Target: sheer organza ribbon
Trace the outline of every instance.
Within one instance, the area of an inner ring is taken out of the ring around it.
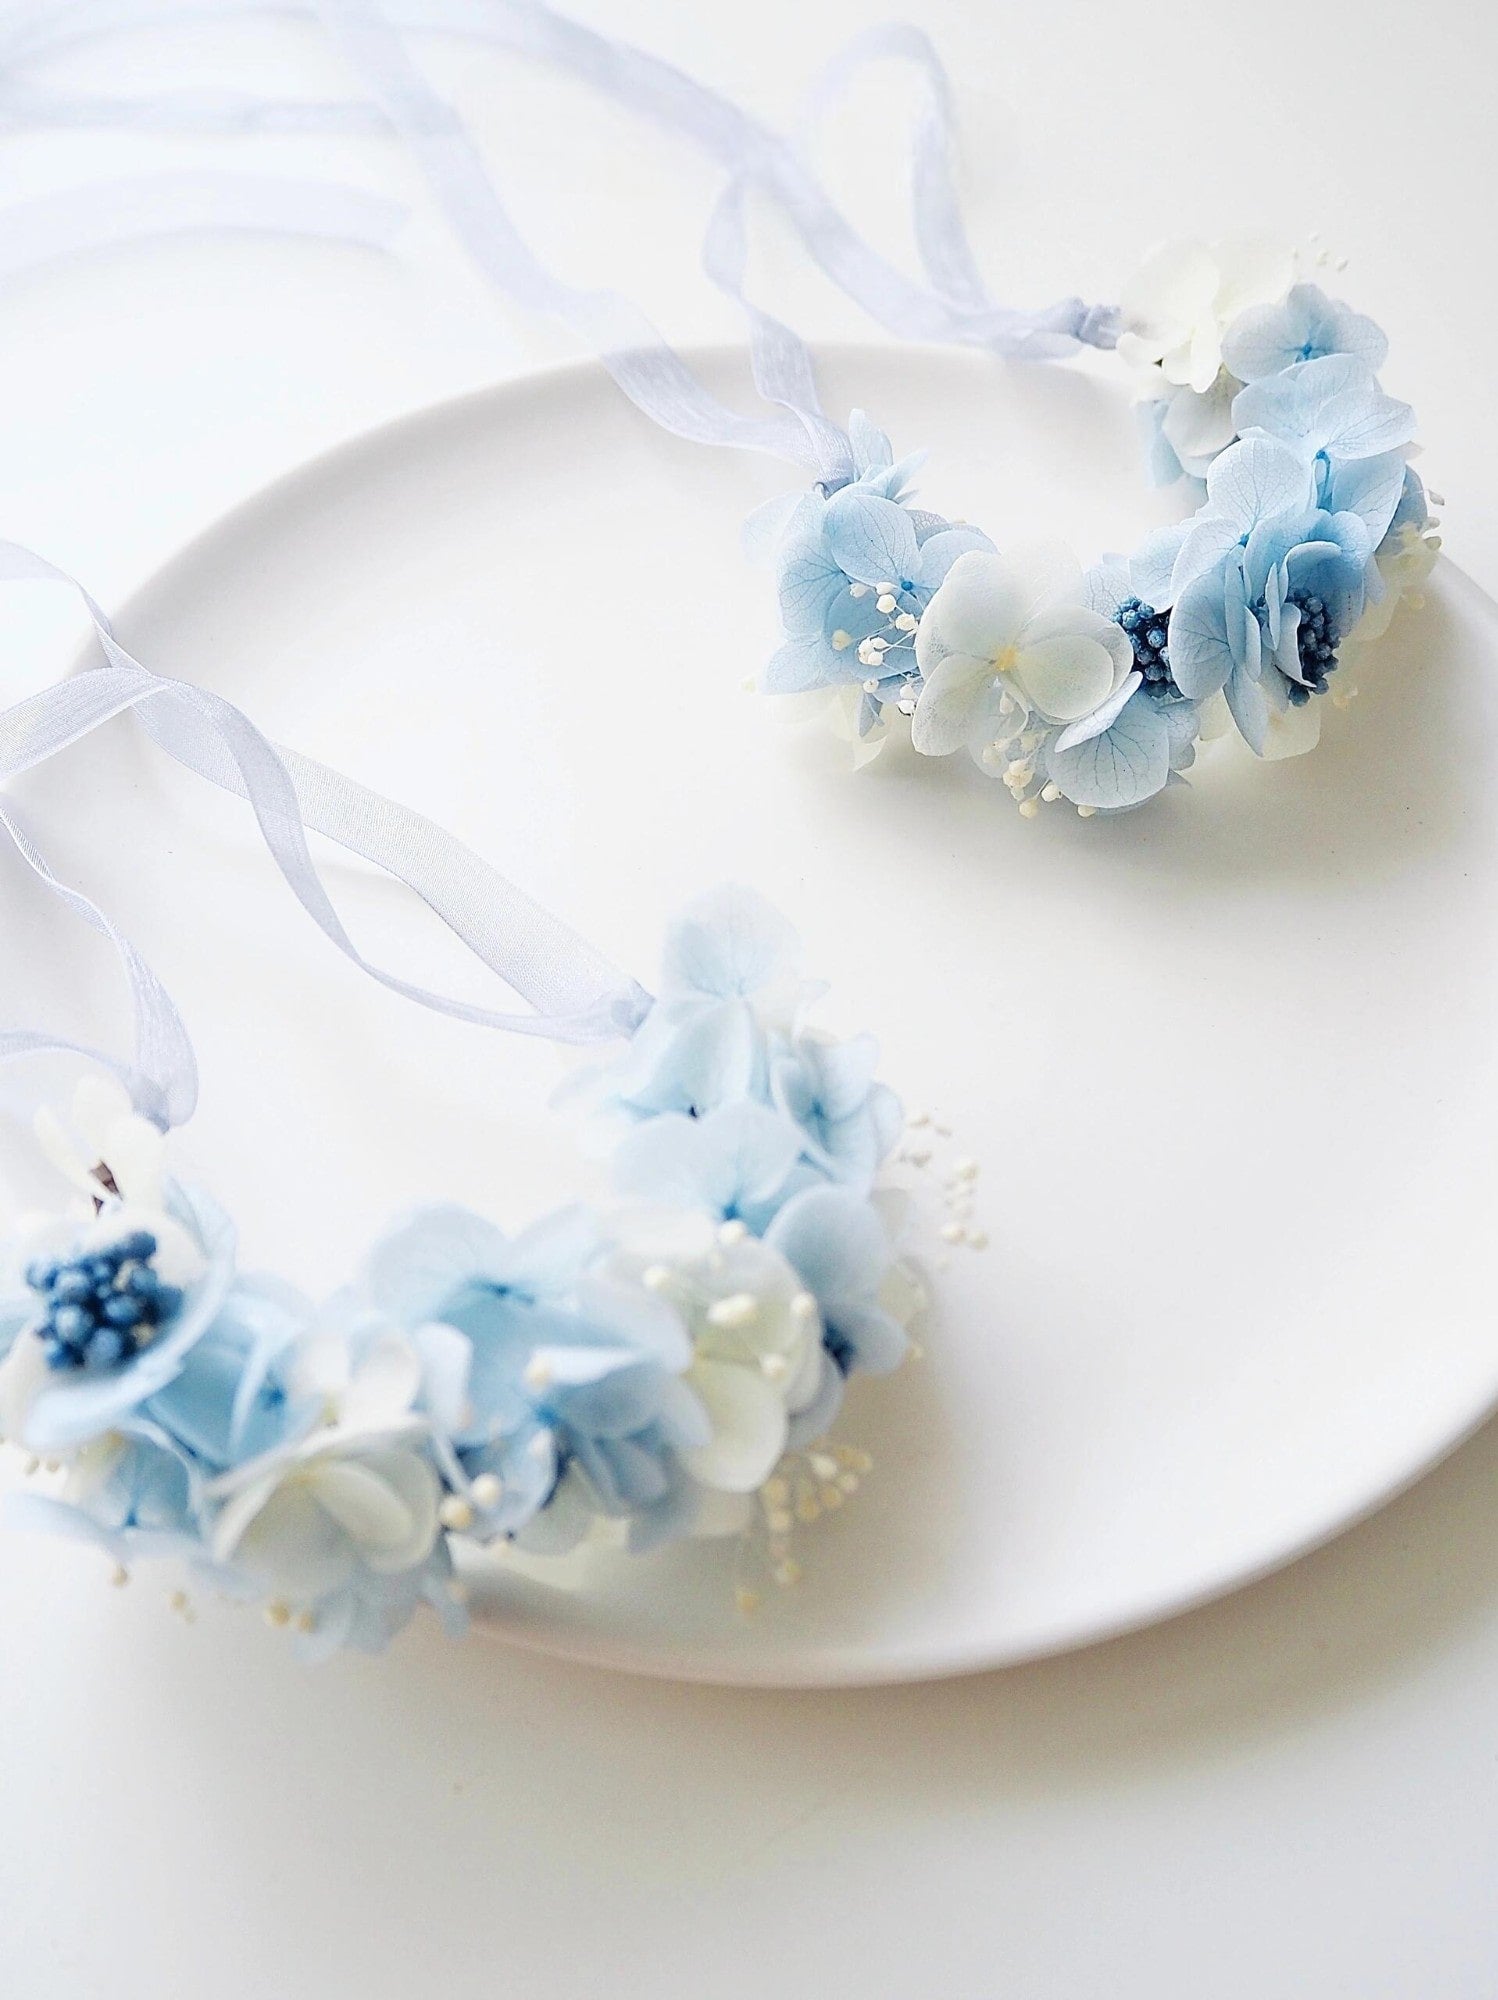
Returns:
[[[201,687],[152,673],[116,641],[105,614],[75,579],[19,544],[0,543],[0,583],[40,579],[77,590],[93,623],[106,664],[60,681],[0,712],[0,783],[35,767],[118,715],[131,712],[159,747],[199,776],[249,802],[268,851],[299,903],[335,946],[380,984],[435,1011],[479,1025],[578,1045],[630,1035],[652,1005],[650,994],[577,934],[435,823],[312,759],[272,743],[235,704]],[[310,829],[365,859],[414,892],[532,1011],[503,1012],[424,988],[370,961],[351,939],[318,871],[307,838]],[[196,1089],[190,1047],[171,1002],[134,947],[88,899],[58,880],[8,804],[0,824],[41,880],[115,945],[130,985],[136,1021],[136,1058],[132,1067],[87,1050],[124,1078],[139,1109],[160,1123],[178,1123],[191,1112]],[[77,1044],[38,1032],[0,1033],[0,1055],[55,1049],[77,1051]]]
[[[627,395],[667,431],[705,442],[770,452],[834,485],[854,471],[848,435],[822,413],[806,342],[746,296],[747,202],[756,193],[778,203],[818,266],[887,329],[903,338],[977,344],[1004,355],[1039,360],[1114,341],[1117,315],[1072,298],[1035,313],[998,306],[986,291],[965,235],[950,170],[952,99],[930,39],[905,25],[868,31],[838,56],[813,87],[807,117],[816,120],[865,63],[894,58],[914,65],[922,88],[911,156],[911,200],[925,283],[899,273],[846,222],[797,147],[668,63],[526,0],[310,0],[277,6],[229,0],[89,0],[11,13],[0,23],[0,124],[115,124],[150,130],[397,132],[412,151],[465,247],[501,293],[525,308],[557,316],[597,352]],[[108,663],[58,684],[0,714],[0,780],[32,767],[125,710],[178,762],[249,802],[272,857],[302,906],[336,946],[380,983],[437,1011],[486,1026],[580,1043],[632,1033],[652,1003],[646,991],[436,825],[322,765],[270,743],[235,705],[195,685],[154,675],[118,645],[101,610],[73,579],[27,549],[0,543],[0,581],[51,580],[80,591]],[[712,397],[640,311],[617,293],[576,288],[551,273],[523,240],[463,123],[419,71],[403,39],[411,31],[462,33],[554,65],[704,150],[726,173],[702,249],[707,274],[746,314],[753,375],[770,413],[747,417]],[[73,97],[25,86],[14,67],[103,32],[255,12],[321,18],[364,81],[373,101],[293,102],[198,90],[131,100]],[[393,204],[324,185],[183,174],[104,184],[0,211],[0,274],[74,249],[179,228],[236,226],[387,242],[402,213]],[[505,1014],[420,987],[370,962],[352,941],[314,864],[309,828],[360,854],[414,891],[533,1011]],[[0,824],[39,879],[114,944],[131,987],[137,1024],[133,1064],[94,1054],[125,1079],[140,1110],[166,1125],[190,1113],[197,1088],[190,1045],[172,1003],[133,946],[98,908],[55,876],[9,807]],[[0,1055],[78,1046],[37,1032],[0,1034]]]
[[[868,244],[831,201],[802,151],[727,98],[652,55],[529,0],[319,0],[256,7],[251,0],[99,0],[17,20],[0,44],[0,64],[36,58],[88,35],[193,18],[251,13],[312,14],[322,19],[369,90],[377,116],[404,139],[467,251],[498,290],[520,307],[559,318],[597,354],[626,394],[661,427],[696,441],[763,451],[802,466],[828,485],[853,476],[847,434],[820,409],[809,352],[798,334],[748,300],[745,287],[747,197],[759,191],[782,209],[818,266],[881,325],[903,339],[975,344],[1014,358],[1047,359],[1116,339],[1117,313],[1071,298],[1035,312],[1000,306],[988,294],[968,242],[951,173],[952,111],[949,83],[932,43],[922,30],[900,23],[864,32],[827,67],[811,92],[808,117],[814,123],[867,63],[894,59],[913,66],[920,85],[910,168],[913,221],[926,283],[911,280]],[[707,275],[746,314],[754,379],[771,413],[749,417],[714,398],[637,307],[617,292],[573,287],[550,271],[521,236],[462,120],[424,77],[405,44],[412,30],[476,37],[558,68],[704,150],[727,174],[703,244]],[[121,123],[138,128],[230,132],[367,129],[371,106],[357,102],[288,103],[192,90],[126,101],[30,92],[13,80],[0,84],[0,116],[13,122]]]

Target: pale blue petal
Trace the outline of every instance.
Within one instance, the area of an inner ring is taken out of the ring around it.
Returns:
[[[850,414],[848,432],[855,463],[860,475],[868,471],[891,466],[894,459],[890,438],[860,409],[854,409]]]
[[[847,576],[868,584],[884,581],[899,583],[914,577],[918,562],[918,548],[914,529],[907,512],[895,502],[867,493],[855,486],[843,489],[828,502],[823,544],[828,555]]]
[[[858,663],[856,647],[851,645],[841,654],[820,637],[813,639],[788,642],[776,650],[761,673],[759,685],[761,693],[778,696],[801,694],[865,677],[868,670]]]
[[[1170,734],[1157,702],[1142,693],[1128,703],[1108,727],[1073,746],[1052,745],[1047,753],[1047,771],[1052,781],[1072,803],[1106,809],[1121,809],[1139,804],[1164,788],[1170,772]]]
[[[787,638],[804,640],[823,634],[831,605],[847,587],[847,578],[827,553],[820,539],[799,541],[783,552],[778,573],[778,597],[782,624]]]
[[[701,1208],[729,1220],[772,1199],[786,1181],[800,1154],[803,1139],[796,1125],[764,1106],[752,1102],[723,1107],[701,1120],[678,1115],[658,1117],[640,1126],[623,1141],[614,1161],[615,1182],[621,1192],[680,1207]]]
[[[1272,514],[1289,509],[1302,509],[1314,503],[1314,491],[1307,469],[1296,453],[1276,438],[1243,438],[1216,459],[1206,477],[1209,507],[1246,534]]]
[[[1052,747],[1057,752],[1066,752],[1100,735],[1110,727],[1142,684],[1144,676],[1136,670],[1130,673],[1113,696],[1089,716],[1083,718],[1062,732]]]
[[[504,1270],[508,1239],[493,1223],[455,1204],[439,1204],[417,1210],[387,1232],[375,1245],[364,1263],[363,1284],[372,1299],[402,1325],[413,1326],[440,1316],[443,1305],[462,1284],[476,1276],[495,1277]]]
[[[1185,695],[1195,700],[1203,700],[1224,686],[1235,665],[1229,637],[1223,572],[1216,569],[1197,579],[1186,589],[1172,611],[1169,644],[1172,677]]]
[[[943,528],[920,541],[917,566],[912,578],[922,593],[934,593],[958,557],[972,550],[993,553],[993,543],[981,530],[965,526]]]
[[[1112,620],[1123,605],[1133,596],[1140,595],[1142,601],[1157,609],[1161,608],[1135,590],[1129,560],[1120,554],[1106,554],[1083,578],[1082,602],[1097,615]],[[1174,551],[1164,567],[1164,575],[1167,585]]]
[[[1129,594],[1156,610],[1168,609],[1174,601],[1173,574],[1176,563],[1187,537],[1189,524],[1181,523],[1161,527],[1148,534],[1129,562]]]
[[[667,932],[663,961],[663,990],[668,993],[692,993],[721,998],[752,996],[798,968],[801,952],[800,941],[792,925],[757,891],[730,885],[694,902]]]
[[[1239,732],[1255,753],[1262,756],[1268,732],[1269,712],[1263,688],[1259,680],[1243,670],[1235,670],[1226,684],[1225,691],[1228,706]]]
[[[1363,522],[1375,547],[1394,520],[1405,492],[1408,468],[1402,451],[1393,451],[1335,464],[1326,483],[1324,502],[1328,512],[1353,514]]]

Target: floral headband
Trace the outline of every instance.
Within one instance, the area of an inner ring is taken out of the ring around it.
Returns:
[[[204,1588],[257,1601],[315,1657],[343,1645],[378,1650],[425,1601],[455,1630],[464,1622],[455,1555],[510,1544],[544,1556],[599,1538],[638,1552],[686,1535],[733,1537],[742,1608],[757,1595],[745,1576],[796,1581],[795,1535],[857,1490],[867,1455],[829,1436],[849,1377],[899,1365],[921,1286],[898,1248],[904,1210],[889,1171],[904,1120],[868,1035],[839,1040],[812,1026],[798,940],[786,921],[750,890],[723,889],[683,912],[668,929],[658,996],[652,996],[427,821],[266,740],[239,709],[199,688],[152,675],[119,646],[95,611],[107,662],[0,714],[0,777],[16,776],[125,709],[178,761],[248,798],[282,875],[329,936],[377,977],[442,1012],[613,1051],[564,1088],[610,1159],[613,1203],[569,1206],[514,1233],[452,1205],[418,1210],[378,1240],[354,1281],[320,1302],[236,1266],[234,1226],[209,1193],[176,1177],[170,1135],[196,1102],[196,1063],[176,1009],[137,951],[93,904],[55,877],[9,805],[0,823],[36,876],[115,945],[135,999],[136,1055],[123,1062],[41,1030],[0,1032],[0,1057],[81,1053],[112,1074],[80,1083],[68,1117],[38,1113],[39,1142],[73,1191],[66,1205],[27,1217],[0,1247],[0,1436],[21,1449],[44,1490],[11,1501],[12,1515],[99,1546],[124,1580],[139,1559],[178,1557]],[[415,988],[359,958],[325,893],[305,842],[309,825],[361,852],[417,891],[533,1008],[503,1016]],[[24,550],[0,544],[0,578],[60,576]]]
[[[1150,257],[1112,308],[1072,298],[1035,312],[996,304],[979,278],[950,171],[952,104],[946,77],[927,37],[901,25],[862,35],[818,79],[812,102],[822,109],[866,62],[892,58],[914,65],[920,99],[911,170],[913,217],[924,280],[903,276],[846,223],[799,151],[724,97],[641,51],[526,0],[305,0],[367,86],[368,101],[322,107],[208,99],[129,106],[130,122],[255,132],[278,120],[360,130],[373,115],[404,139],[476,263],[504,295],[573,329],[644,413],[677,436],[783,457],[811,472],[812,488],[757,510],[748,539],[773,560],[783,640],[758,681],[763,691],[822,705],[863,765],[899,731],[926,757],[966,750],[985,774],[1001,779],[1026,818],[1063,799],[1085,816],[1136,808],[1186,777],[1203,745],[1233,732],[1264,760],[1300,754],[1317,743],[1328,696],[1339,707],[1355,693],[1353,662],[1384,632],[1401,598],[1415,598],[1440,547],[1425,489],[1410,465],[1414,414],[1378,383],[1388,344],[1376,324],[1322,290],[1327,253],[1306,258],[1257,238],[1177,244]],[[822,271],[898,338],[970,344],[1024,362],[1114,348],[1137,376],[1151,477],[1195,486],[1201,502],[1192,517],[1086,569],[1065,547],[998,551],[982,531],[913,504],[911,480],[924,455],[895,459],[887,437],[859,411],[844,429],[823,412],[806,343],[746,297],[746,207],[752,193],[777,203]],[[702,248],[707,276],[743,310],[762,413],[748,416],[719,403],[638,310],[615,293],[579,290],[550,273],[519,234],[461,121],[411,60],[407,35],[432,28],[488,41],[562,70],[702,149],[727,175]],[[154,0],[114,0],[114,26],[164,18]]]
[[[850,429],[855,475],[767,509],[784,640],[762,677],[767,693],[827,698],[865,761],[881,748],[893,718],[906,719],[915,751],[934,757],[962,750],[1004,783],[1026,817],[1063,798],[1085,816],[1137,807],[1183,778],[1203,743],[1233,728],[1259,758],[1297,756],[1317,744],[1327,693],[1340,705],[1354,692],[1344,663],[1383,634],[1398,602],[1425,581],[1439,545],[1423,486],[1408,461],[1414,414],[1377,381],[1388,343],[1375,324],[1296,275],[1294,256],[1245,242],[1177,245],[1153,258],[1126,291],[1116,346],[1143,374],[1151,467],[1157,479],[1205,481],[1203,502],[1189,520],[1151,533],[1131,557],[1107,556],[1085,573],[1065,548],[1001,554],[983,533],[912,505],[909,482],[921,455],[895,463],[888,439],[857,412]]]
[[[1064,798],[1084,817],[1136,808],[1185,777],[1203,744],[1232,730],[1263,760],[1302,754],[1317,744],[1327,694],[1340,706],[1356,691],[1341,664],[1383,635],[1401,598],[1416,596],[1440,548],[1424,487],[1410,464],[1415,417],[1378,382],[1388,343],[1374,322],[1324,293],[1295,252],[1254,238],[1176,244],[1151,256],[1113,308],[1072,299],[1035,313],[996,306],[978,278],[946,167],[950,97],[930,44],[907,29],[864,39],[833,66],[823,97],[870,56],[896,54],[918,62],[932,98],[913,164],[916,233],[931,287],[920,295],[828,218],[806,219],[815,196],[760,132],[726,146],[730,176],[708,231],[703,260],[716,284],[745,308],[756,385],[778,415],[755,422],[684,401],[685,369],[651,328],[614,341],[594,308],[544,273],[518,237],[479,161],[377,7],[355,0],[323,0],[320,11],[419,160],[485,272],[520,302],[550,310],[593,342],[628,396],[664,427],[701,440],[771,451],[815,467],[813,489],[769,504],[750,519],[748,542],[772,554],[784,640],[758,682],[765,693],[817,697],[866,763],[898,724],[923,756],[967,750],[985,773],[1002,779],[1025,818]],[[844,431],[822,412],[809,351],[793,331],[744,297],[746,191],[754,184],[780,198],[822,267],[901,334],[965,342],[1025,361],[1114,347],[1140,378],[1149,470],[1157,483],[1192,482],[1204,496],[1193,516],[1086,570],[1064,546],[1001,553],[983,532],[912,504],[911,479],[925,454],[895,460],[888,438],[858,411]],[[555,16],[534,16],[531,47],[607,88],[619,65]],[[649,110],[645,90],[625,85],[619,94]]]

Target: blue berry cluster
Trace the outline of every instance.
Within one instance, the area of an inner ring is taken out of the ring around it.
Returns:
[[[1338,635],[1324,601],[1315,595],[1296,601],[1301,614],[1297,638],[1300,668],[1304,685],[1289,683],[1288,692],[1292,704],[1303,707],[1313,695],[1325,692],[1328,676],[1336,668]]]
[[[34,1262],[25,1272],[27,1283],[43,1300],[46,1312],[36,1330],[44,1344],[48,1366],[55,1371],[104,1371],[130,1360],[152,1341],[160,1324],[178,1310],[183,1296],[178,1288],[164,1283],[149,1263],[158,1248],[155,1237],[146,1231],[136,1231],[111,1244],[70,1259]]]
[[[1179,697],[1179,691],[1171,675],[1168,649],[1169,611],[1159,612],[1135,597],[1121,605],[1115,618],[1131,642],[1135,663],[1143,678],[1145,692],[1160,699]]]

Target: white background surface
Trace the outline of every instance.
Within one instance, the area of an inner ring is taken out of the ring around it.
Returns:
[[[388,1659],[304,1675],[255,1627],[176,1625],[155,1586],[112,1595],[93,1569],[31,1542],[1,1542],[0,1896],[7,1994],[391,1995],[454,1981],[571,1997],[613,1991],[700,1995],[1205,1996],[1489,1996],[1498,1985],[1493,1879],[1498,1659],[1498,1441],[1489,1430],[1394,1508],[1277,1579],[1165,1628],[1067,1660],[951,1686],[844,1696],[731,1695],[618,1681],[420,1632]],[[1486,93],[1494,30],[1473,8],[1421,16],[1390,6],[1227,8],[1022,9],[947,3],[925,15],[960,79],[975,236],[999,288],[1017,299],[1111,295],[1138,249],[1158,235],[1239,222],[1320,229],[1354,260],[1347,288],[1392,334],[1391,387],[1415,400],[1454,555],[1490,590],[1497,583],[1486,364],[1494,290],[1483,244],[1494,163]],[[118,253],[14,286],[0,306],[0,526],[76,569],[112,603],[184,538],[274,472],[371,422],[567,349],[489,301],[428,217],[393,261],[291,245],[173,245]],[[690,278],[689,247],[708,183],[646,137],[617,165],[621,127],[548,84],[471,56],[435,64],[492,132],[524,217],[577,275],[626,282],[682,339],[734,331]],[[873,13],[859,2],[768,0],[748,17],[620,0],[608,21],[781,115],[810,68]],[[199,29],[69,66],[102,88],[234,74],[239,83],[336,91],[340,77],[308,33]],[[4,142],[7,192],[68,183],[94,170],[238,154],[238,148],[50,136]],[[865,222],[899,233],[897,95],[885,87],[860,103],[831,155]],[[404,169],[375,141],[265,145],[261,162],[344,171],[411,193]],[[769,238],[762,283],[826,334],[864,330]],[[614,227],[613,194],[661,218],[649,237]]]

